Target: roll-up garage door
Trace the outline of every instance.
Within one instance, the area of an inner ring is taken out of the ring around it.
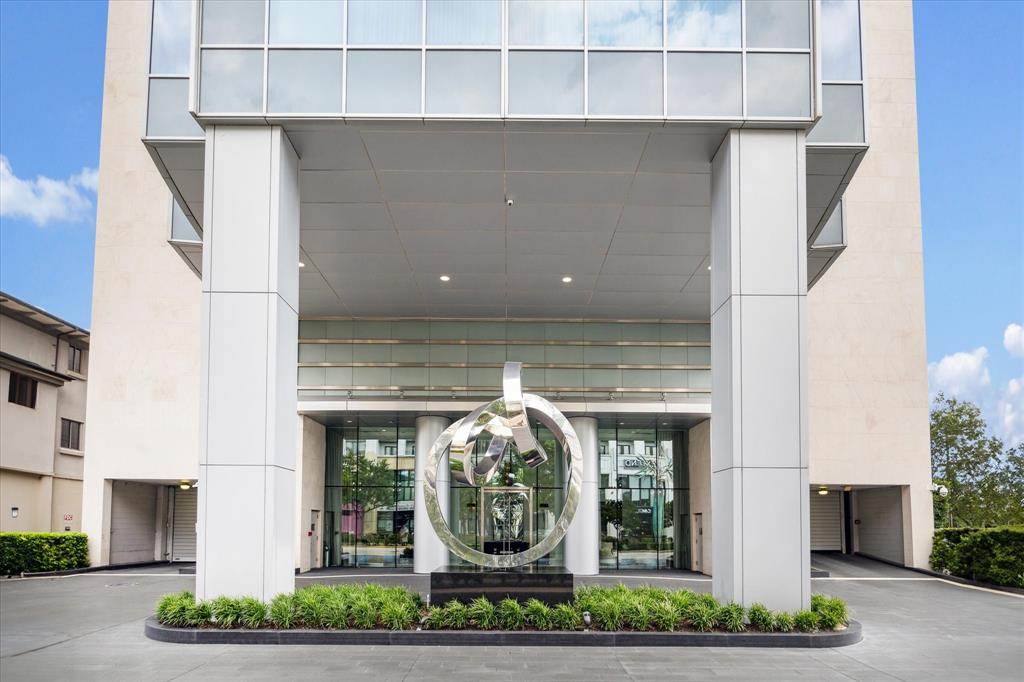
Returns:
[[[842,551],[841,525],[842,521],[841,508],[841,494],[833,490],[827,495],[821,495],[813,488],[810,492],[810,540],[811,550],[827,551],[826,550]]]
[[[110,537],[110,564],[117,564],[153,561],[155,553],[157,487],[147,484],[115,480],[112,484]]]
[[[196,561],[196,555],[197,490],[193,488],[189,490],[173,489],[173,507],[172,548],[171,553],[172,561]]]

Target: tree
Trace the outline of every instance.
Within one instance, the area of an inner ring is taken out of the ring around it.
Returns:
[[[395,505],[396,472],[387,458],[371,458],[362,453],[356,454],[349,449],[342,459],[341,474],[341,484],[351,490],[355,490],[358,482],[359,505],[362,512],[366,513],[381,507]]]
[[[1024,523],[1024,450],[1020,446],[1004,451],[1004,443],[998,438],[987,435],[987,425],[976,404],[940,394],[935,399],[931,413],[931,450],[933,479],[948,488],[948,497],[939,504],[943,512],[941,519],[936,513],[936,525],[985,527],[995,525]]]

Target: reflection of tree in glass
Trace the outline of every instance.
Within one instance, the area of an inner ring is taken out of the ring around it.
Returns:
[[[341,475],[341,485],[358,489],[358,500],[361,511],[365,513],[386,506],[392,506],[395,502],[395,471],[391,466],[389,460],[368,457],[363,453],[356,454],[348,448],[342,460]]]

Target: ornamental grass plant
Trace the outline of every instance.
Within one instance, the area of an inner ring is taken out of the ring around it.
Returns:
[[[402,587],[388,587],[370,584],[312,585],[274,598],[268,605],[253,597],[219,597],[209,601],[197,601],[191,591],[166,595],[157,603],[156,619],[167,626],[229,629],[294,628],[335,630],[356,629],[504,630],[567,631],[586,630],[647,632],[698,631],[744,632],[748,627],[759,632],[811,632],[832,630],[847,625],[849,618],[847,604],[840,598],[813,594],[811,608],[791,613],[771,611],[760,603],[747,609],[736,603],[720,604],[712,595],[647,587],[638,588],[585,586],[576,591],[573,602],[550,605],[533,598],[523,603],[507,598],[495,604],[480,596],[468,604],[454,600],[427,608],[417,594]]]

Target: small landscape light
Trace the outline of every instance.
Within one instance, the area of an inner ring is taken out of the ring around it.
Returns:
[[[591,624],[591,615],[589,611],[584,611],[582,615],[585,626],[589,627]]]

